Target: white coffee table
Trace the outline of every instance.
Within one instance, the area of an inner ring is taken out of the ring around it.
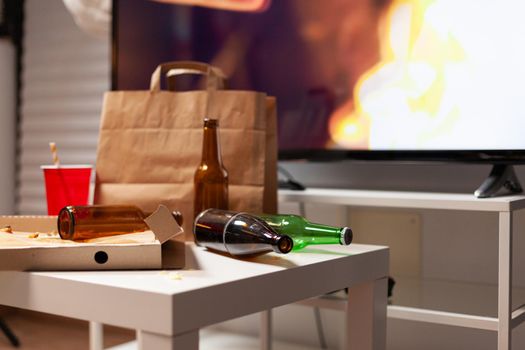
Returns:
[[[305,249],[299,253],[291,253],[287,255],[270,254],[246,260],[234,259],[187,244],[187,268],[179,271],[32,272],[0,271],[0,304],[139,330],[138,334],[139,348],[160,350],[169,349],[198,349],[198,332],[200,328],[223,321],[306,299],[344,288],[349,287],[347,314],[347,349],[385,349],[386,327],[388,252],[387,247],[353,244],[347,247],[337,246],[319,246]]]

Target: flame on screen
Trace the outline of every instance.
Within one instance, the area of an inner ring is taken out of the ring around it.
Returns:
[[[368,149],[502,149],[502,136],[507,134],[509,142],[503,148],[512,149],[512,140],[519,140],[523,131],[525,115],[519,119],[518,114],[525,114],[525,19],[525,2],[518,0],[491,1],[485,0],[398,0],[391,4],[382,24],[381,47],[381,61],[362,75],[354,88],[353,100],[339,108],[330,118],[330,133],[334,146]],[[509,128],[508,122],[517,123],[515,128]],[[484,140],[482,145],[475,144],[479,140]]]
[[[155,1],[174,4],[178,4],[185,5],[206,7],[211,8],[234,11],[251,12],[261,12],[265,10],[270,6],[271,0],[155,0]]]

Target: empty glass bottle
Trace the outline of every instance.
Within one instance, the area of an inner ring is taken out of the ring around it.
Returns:
[[[219,120],[206,118],[204,120],[203,137],[202,158],[201,162],[194,175],[194,217],[204,210],[209,208],[228,209],[228,173],[222,162],[218,132]]]
[[[299,250],[309,245],[328,244],[335,244],[348,245],[352,242],[353,236],[352,230],[347,227],[336,227],[309,222],[303,217],[296,215],[281,215],[259,214],[257,216],[266,222],[272,229],[278,233],[290,236],[294,242],[293,250]]]
[[[131,205],[92,205],[90,206],[67,206],[60,210],[58,217],[58,230],[62,239],[73,240],[82,240],[129,233],[147,231],[149,228],[144,220],[148,215],[135,206]],[[177,211],[171,213],[177,222],[182,226],[182,214]]]
[[[286,254],[292,250],[293,242],[291,238],[286,235],[282,235],[275,232],[262,220],[252,215],[245,213],[240,213],[216,209],[208,209],[197,216],[194,223],[195,244],[215,250],[228,253],[234,256],[256,255],[270,252],[274,252]]]

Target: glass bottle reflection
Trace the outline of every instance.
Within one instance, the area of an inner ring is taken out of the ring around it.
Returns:
[[[286,254],[292,250],[293,246],[293,241],[289,236],[278,234],[267,225],[264,221],[250,214],[214,209],[208,209],[197,216],[194,223],[194,232],[196,244],[215,250],[228,253],[234,256],[256,255],[270,252],[274,252]]]

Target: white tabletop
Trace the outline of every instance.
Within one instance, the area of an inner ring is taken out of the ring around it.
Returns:
[[[281,255],[272,253],[254,258],[240,260],[211,252],[188,243],[186,260],[187,268],[183,270],[159,271],[38,272],[0,272],[0,304],[34,310],[170,335],[192,330],[225,320],[297,301],[364,282],[384,278],[388,272],[388,251],[386,247],[353,244],[349,246],[322,246],[308,247],[300,252]]]

